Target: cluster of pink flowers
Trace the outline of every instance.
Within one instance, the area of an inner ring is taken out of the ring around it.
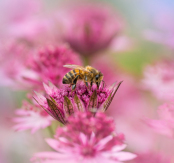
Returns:
[[[27,96],[27,100],[23,102],[22,106],[14,111],[14,117],[10,119],[13,124],[13,131],[19,131],[30,130],[31,133],[41,135],[47,137],[48,131],[51,138],[46,138],[46,142],[52,148],[49,152],[45,145],[41,151],[36,149],[30,157],[32,162],[37,163],[55,163],[59,162],[84,163],[122,163],[126,161],[129,163],[170,163],[170,158],[173,148],[166,147],[170,142],[165,147],[158,142],[160,134],[169,141],[174,138],[174,67],[173,60],[161,61],[152,66],[147,66],[144,71],[144,77],[139,85],[137,79],[134,79],[120,67],[120,59],[122,61],[121,54],[118,58],[113,55],[111,60],[118,59],[117,64],[113,64],[103,52],[112,53],[113,48],[117,52],[121,49],[127,50],[124,45],[126,43],[128,48],[132,47],[132,40],[129,45],[129,37],[122,35],[125,25],[124,20],[114,10],[111,6],[94,3],[73,4],[65,6],[63,4],[60,9],[47,15],[40,12],[44,7],[39,1],[15,0],[11,2],[7,0],[4,6],[4,14],[7,9],[12,11],[4,15],[4,19],[0,14],[0,43],[0,76],[1,78],[0,85],[9,86],[17,91],[26,91]],[[173,46],[173,39],[169,36],[173,29],[164,25],[160,27],[168,33],[165,38],[152,31],[146,31],[146,37],[152,40],[168,45]],[[147,99],[145,90],[151,91],[155,95]],[[160,105],[158,111],[151,109],[153,105]],[[92,65],[91,69],[88,72],[87,65]],[[157,113],[158,118],[154,118],[154,113]],[[23,6],[19,12],[20,3]],[[75,70],[71,71],[75,66]],[[65,86],[65,78],[67,82]],[[71,88],[75,85],[75,89]],[[165,101],[165,104],[160,104]],[[66,69],[72,67],[72,69]]]
[[[24,102],[22,108],[15,111],[16,115],[19,117],[13,118],[13,120],[16,124],[13,128],[16,130],[20,131],[24,130],[31,129],[31,133],[33,133],[40,129],[41,128],[45,128],[51,125],[51,122],[53,119],[47,112],[40,108],[40,106],[28,103],[29,102]]]
[[[164,61],[160,62],[153,66],[147,66],[144,72],[144,78],[142,81],[143,86],[144,88],[149,90],[152,91],[155,96],[160,99],[165,100],[172,100],[174,97],[174,70],[173,72],[174,64],[172,60],[168,61],[170,60],[166,61]]]
[[[27,73],[24,63],[25,64],[26,61],[30,52],[30,51],[27,46],[23,43],[21,41],[21,43],[13,41],[9,41],[8,43],[3,41],[0,47],[0,64],[1,68],[0,75],[4,80],[1,81],[1,85],[9,85],[15,87],[17,87],[18,84],[16,83],[20,83],[22,79],[21,80],[21,76],[24,74],[28,74]],[[22,85],[19,86],[22,87]],[[23,84],[24,86],[24,83]]]
[[[110,7],[94,4],[84,5],[68,8],[62,13],[68,22],[64,20],[55,14],[53,19],[46,18],[42,15],[36,14],[42,6],[39,3],[16,0],[13,3],[6,2],[12,10],[10,14],[6,16],[6,23],[2,29],[3,33],[0,32],[2,44],[0,48],[0,68],[1,66],[0,76],[4,79],[2,84],[19,90],[23,89],[28,91],[28,102],[24,101],[22,107],[15,111],[15,118],[11,118],[14,124],[13,129],[17,131],[31,130],[31,133],[34,133],[40,129],[49,128],[53,137],[53,125],[52,121],[56,119],[55,124],[59,126],[55,135],[55,139],[46,139],[47,142],[56,152],[43,152],[34,154],[32,161],[37,162],[49,163],[58,162],[65,162],[71,160],[71,162],[115,162],[120,163],[124,161],[131,160],[137,156],[130,152],[121,151],[126,148],[124,134],[118,134],[115,129],[115,124],[112,118],[107,117],[104,113],[109,107],[122,82],[116,82],[110,86],[106,86],[105,81],[101,81],[99,88],[94,82],[91,87],[87,87],[84,82],[77,81],[74,92],[69,85],[63,86],[62,79],[69,70],[63,66],[68,64],[77,65],[82,65],[80,55],[88,60],[93,55],[109,47],[114,39],[117,38],[123,26],[123,22],[119,16],[112,11]],[[23,11],[21,16],[16,8],[20,3],[24,6],[30,6],[30,10]],[[61,24],[64,28],[59,31],[55,30]],[[13,40],[9,41],[9,36],[13,36]]]
[[[68,19],[64,19],[63,22],[64,28],[62,36],[63,40],[64,40],[70,44],[72,48],[81,54],[86,56],[91,55],[100,51],[108,47],[109,45],[113,40],[120,32],[123,26],[123,24],[121,18],[111,10],[111,8],[98,5],[90,4],[92,5],[86,4],[85,5],[75,6],[71,8],[65,12],[63,12],[63,16],[64,16]]]
[[[77,54],[73,52],[70,48],[65,45],[61,45],[57,46],[49,45],[51,46],[48,46],[38,50],[35,55],[31,56],[28,60],[28,66],[30,70],[34,75],[35,72],[35,78],[31,78],[31,77],[26,75],[24,76],[27,81],[33,83],[30,85],[36,86],[33,88],[38,89],[38,87],[42,85],[43,82],[48,83],[48,80],[57,86],[58,86],[61,84],[63,76],[69,71],[65,68],[62,66],[68,63],[71,64],[76,64],[80,65],[82,63],[81,62]]]
[[[122,161],[126,161],[132,159],[137,156],[133,154],[128,152],[121,152],[126,146],[124,143],[124,138],[123,134],[119,134],[115,133],[113,119],[107,118],[105,114],[101,113],[97,113],[95,118],[91,113],[82,113],[78,112],[75,116],[68,119],[69,123],[63,128],[58,128],[54,139],[46,139],[47,143],[57,152],[43,152],[35,154],[32,160],[40,159],[40,162],[44,163],[49,162],[55,163],[58,162],[66,162],[71,160],[72,163],[84,162],[88,163],[93,162],[117,162],[121,163]]]
[[[14,43],[14,42],[2,48],[1,51],[2,56],[1,63],[2,68],[1,72],[2,76],[6,79],[5,84],[11,85],[16,87],[17,88],[27,89],[31,88],[36,90],[41,89],[42,85],[43,82],[48,83],[48,81],[52,82],[53,83],[57,86],[61,84],[63,76],[67,73],[68,70],[62,66],[68,63],[71,64],[79,64],[80,66],[81,62],[80,59],[76,53],[71,50],[68,46],[64,45],[51,45],[41,48],[34,48],[32,49],[27,46],[24,44]]]
[[[161,105],[158,110],[159,119],[158,120],[152,119],[146,119],[146,123],[155,131],[160,134],[165,135],[171,138],[173,138],[174,136],[174,104],[172,103],[168,103]]]
[[[44,87],[50,99],[43,96],[44,95],[38,94],[36,91],[35,99],[50,115],[60,122],[64,124],[67,123],[67,117],[79,111],[84,112],[91,112],[95,113],[101,111],[106,111],[108,108],[111,102],[121,83],[121,82],[117,84],[119,85],[114,85],[110,88],[100,87],[97,91],[95,85],[92,86],[91,90],[88,89],[84,83],[78,84],[77,83],[76,90],[72,92],[71,88],[66,86],[62,89],[59,89],[53,85],[50,87],[44,83]]]

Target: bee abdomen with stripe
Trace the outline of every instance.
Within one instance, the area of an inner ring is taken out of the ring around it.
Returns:
[[[77,74],[75,70],[72,70],[68,72],[63,78],[62,83],[65,84],[72,84],[73,82],[73,81],[77,75]]]

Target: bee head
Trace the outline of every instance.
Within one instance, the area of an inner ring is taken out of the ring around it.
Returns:
[[[97,88],[99,88],[100,84],[103,79],[103,75],[100,71],[95,77],[95,81],[97,85]]]

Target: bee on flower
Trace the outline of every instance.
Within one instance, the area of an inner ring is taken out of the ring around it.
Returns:
[[[112,101],[116,93],[122,82],[116,83],[109,87],[103,86],[105,87],[101,86],[97,90],[94,84],[90,90],[86,87],[86,86],[83,82],[76,85],[76,89],[72,92],[72,89],[68,86],[66,86],[62,88],[58,88],[52,84],[48,85],[44,84],[44,87],[47,94],[47,97],[45,97],[39,93],[35,92],[34,98],[44,110],[48,112],[51,116],[63,124],[67,124],[67,118],[77,112],[91,112],[95,115],[96,112],[105,112],[108,108]]]
[[[62,82],[64,83],[62,84],[70,84],[72,85],[72,89],[73,91],[76,87],[76,84],[78,80],[82,80],[84,81],[86,86],[88,87],[88,83],[89,81],[91,88],[94,82],[95,83],[97,84],[97,88],[98,90],[101,82],[102,80],[103,82],[103,74],[99,71],[91,66],[86,66],[85,68],[81,66],[75,65],[64,65],[64,67],[71,68],[73,68],[73,70],[69,71],[63,78]]]

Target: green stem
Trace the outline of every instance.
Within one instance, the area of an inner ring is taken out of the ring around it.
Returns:
[[[48,126],[48,130],[51,136],[52,138],[54,134],[52,127],[50,126]]]
[[[90,60],[88,56],[84,56],[82,57],[83,61],[83,65],[86,66],[90,64]]]

